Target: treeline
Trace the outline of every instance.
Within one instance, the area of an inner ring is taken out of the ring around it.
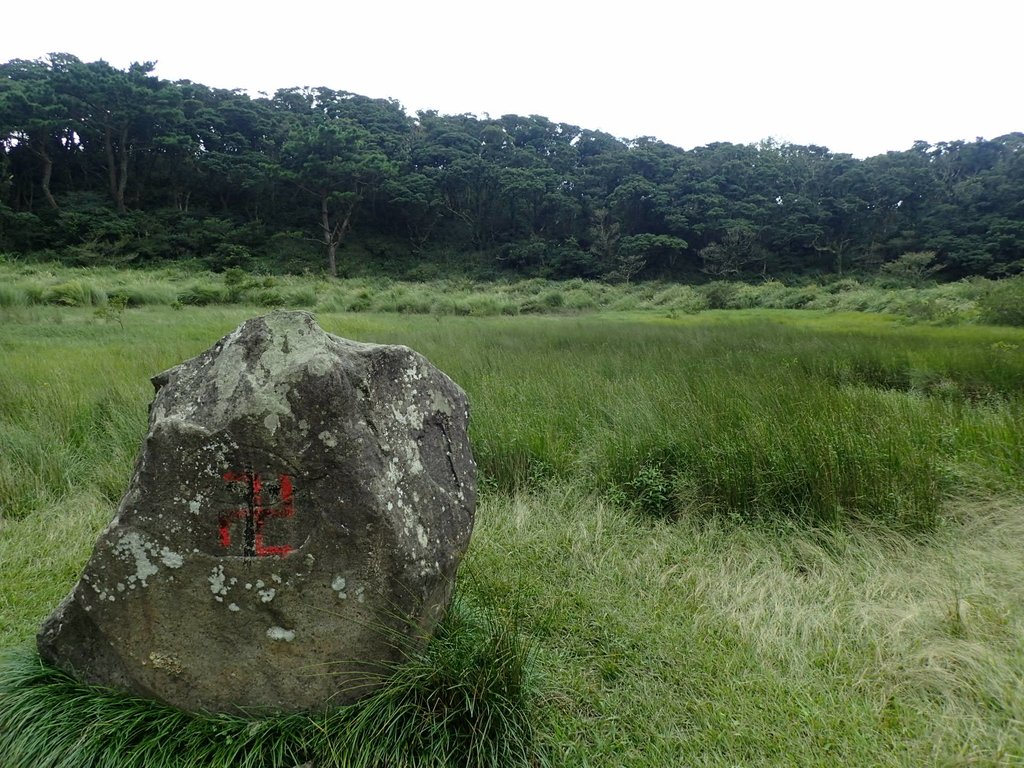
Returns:
[[[615,279],[867,274],[891,267],[954,278],[972,275],[1000,276],[1024,272],[1024,132],[987,140],[916,143],[912,148],[862,160],[824,148],[766,141],[756,145],[721,143],[685,150],[649,137],[628,140],[535,115],[492,118],[422,112],[410,117],[398,102],[323,88],[291,88],[258,98],[187,81],[169,82],[153,76],[153,63],[134,64],[126,70],[60,53],[38,61],[14,60],[0,65],[0,251],[56,259],[69,264],[199,262],[205,267],[386,274],[425,278],[454,273]]]

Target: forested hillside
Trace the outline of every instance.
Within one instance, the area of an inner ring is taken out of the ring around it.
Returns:
[[[763,275],[872,273],[910,252],[909,267],[949,279],[972,275],[1000,276],[1024,271],[1024,132],[986,140],[926,143],[862,160],[821,147],[765,141],[755,146],[721,143],[685,150],[647,136],[628,140],[539,116],[407,115],[400,103],[322,88],[289,88],[261,98],[186,81],[170,82],[154,77],[152,63],[134,64],[125,71],[65,54],[34,61],[16,60],[0,65],[0,251],[75,264],[196,261],[208,267],[429,277],[451,274],[687,279]]]

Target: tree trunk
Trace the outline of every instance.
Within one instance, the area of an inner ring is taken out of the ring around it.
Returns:
[[[104,137],[104,147],[107,166],[109,190],[118,212],[122,214],[126,212],[125,197],[125,192],[127,180],[128,155],[127,144],[127,127],[122,129],[116,158],[112,133],[112,128],[109,124],[105,126]]]
[[[335,233],[330,225],[330,215],[328,203],[328,196],[326,191],[322,191],[320,196],[321,198],[321,225],[323,233],[323,239],[327,249],[329,275],[333,278],[337,277],[336,255],[337,249],[337,241],[335,237]]]
[[[120,139],[120,144],[118,148],[118,167],[117,190],[115,200],[118,212],[122,214],[126,212],[125,200],[125,196],[128,174],[128,166],[129,152],[127,144],[127,136],[128,130],[126,126],[122,131]]]
[[[108,180],[108,187],[111,199],[117,202],[117,177],[111,126],[105,125],[104,136],[104,149],[107,168]]]
[[[329,196],[327,190],[321,190],[320,194],[321,202],[321,226],[323,234],[323,241],[327,250],[329,275],[333,278],[337,278],[337,265],[336,256],[338,247],[344,239],[350,226],[351,219],[357,203],[354,199],[348,202],[343,219],[332,226],[328,201]]]
[[[53,163],[44,146],[38,153],[43,162],[43,172],[41,182],[42,190],[47,201],[51,208],[55,210],[60,209],[51,191],[50,184],[52,175]]]

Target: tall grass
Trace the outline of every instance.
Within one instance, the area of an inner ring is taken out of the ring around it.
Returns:
[[[1016,355],[973,354],[973,347],[1001,344],[980,329],[974,336],[952,329],[908,329],[833,317],[827,333],[730,313],[708,320],[643,322],[520,320],[471,327],[422,329],[420,345],[442,359],[472,395],[474,447],[485,481],[504,491],[527,487],[549,478],[574,479],[640,510],[662,516],[716,512],[761,518],[798,518],[821,525],[865,517],[903,528],[925,529],[935,524],[945,498],[972,481],[974,457],[984,452],[1000,457],[993,481],[1019,487],[1024,360]],[[881,347],[892,362],[877,363]]]
[[[910,530],[935,525],[945,499],[969,487],[1020,486],[1024,471],[1024,333],[1007,329],[905,327],[866,316],[832,316],[820,323],[797,313],[766,315],[737,312],[685,319],[528,318],[458,319],[425,323],[357,315],[320,315],[326,329],[349,337],[406,343],[426,353],[469,391],[473,407],[471,434],[484,485],[508,491],[551,479],[584,479],[591,489],[642,511],[666,517],[711,512],[757,518],[786,517],[824,525],[864,517]],[[0,377],[0,506],[8,518],[62,499],[84,482],[114,500],[143,426],[149,376],[197,352],[247,314],[244,310],[209,314],[215,326],[208,331],[188,313],[128,313],[124,328],[78,314],[74,322],[12,324],[3,345],[15,375]],[[144,327],[149,342],[140,344],[132,325]]]
[[[410,344],[452,376],[470,395],[472,436],[483,494],[455,610],[429,652],[397,671],[393,686],[354,709],[307,718],[256,721],[188,717],[154,705],[84,690],[25,656],[0,664],[0,754],[20,765],[314,766],[454,764],[651,765],[1024,765],[1024,563],[1019,556],[1024,480],[1024,331],[996,327],[911,325],[878,315],[729,309],[668,317],[666,312],[524,317],[414,317],[351,312],[318,314],[325,329],[353,339]],[[0,647],[21,648],[69,588],[128,480],[152,391],[147,377],[199,352],[255,311],[244,307],[128,307],[120,325],[97,318],[93,308],[28,305],[7,309],[0,346]]]
[[[523,623],[532,627],[551,697],[540,731],[561,765],[679,766],[792,765],[1018,765],[1024,757],[1024,640],[1024,570],[1016,541],[1024,531],[1021,503],[991,503],[963,510],[968,522],[921,537],[899,537],[881,527],[813,528],[687,517],[670,522],[628,515],[570,483],[486,500],[470,565],[488,576],[489,588],[523,607]]]
[[[700,285],[666,283],[608,284],[581,280],[557,281],[534,279],[481,282],[454,278],[415,282],[382,277],[329,280],[321,275],[255,275],[233,267],[220,274],[180,267],[127,271],[107,267],[73,268],[57,264],[29,264],[6,260],[0,255],[0,309],[42,305],[100,307],[111,297],[120,297],[130,306],[199,306],[240,304],[259,307],[305,307],[326,313],[372,312],[475,317],[528,314],[575,314],[605,310],[656,312],[672,317],[719,309],[804,309],[885,313],[913,321],[947,325],[982,322],[1020,326],[1024,321],[1019,306],[1024,300],[1021,277],[995,281],[979,278],[952,283],[912,287],[878,278],[861,282],[850,277],[821,284],[786,284],[776,279],[747,284],[718,281]]]
[[[530,766],[537,756],[532,709],[536,694],[528,643],[499,613],[457,600],[426,650],[398,667],[383,687],[356,703],[319,713],[250,718],[226,715],[194,715],[148,700],[83,685],[61,672],[44,666],[34,654],[8,654],[0,668],[0,743],[7,768],[172,768],[180,766],[222,766],[262,768],[293,768],[298,765],[333,766]]]

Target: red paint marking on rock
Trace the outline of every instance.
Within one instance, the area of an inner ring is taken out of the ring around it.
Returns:
[[[244,521],[244,555],[249,556],[287,556],[294,550],[290,544],[274,545],[266,544],[263,530],[267,518],[289,518],[294,516],[293,494],[294,488],[292,477],[286,474],[279,475],[278,482],[277,503],[268,505],[264,504],[263,493],[264,485],[259,473],[248,471],[239,472],[230,471],[223,473],[223,479],[229,483],[244,483],[248,494],[248,506],[231,511],[219,517],[219,542],[222,548],[230,548],[232,541],[232,525],[239,520]]]

